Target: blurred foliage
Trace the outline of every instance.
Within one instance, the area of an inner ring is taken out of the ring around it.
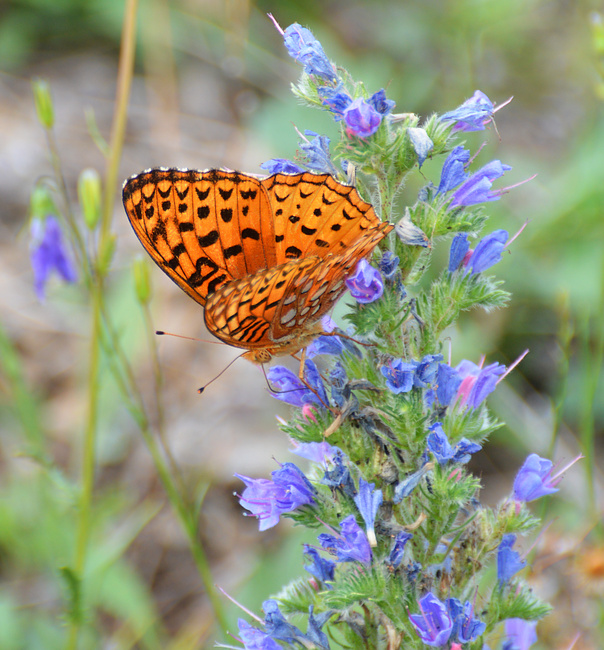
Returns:
[[[497,269],[513,296],[510,307],[485,321],[478,313],[463,319],[453,337],[453,361],[482,351],[489,359],[509,363],[528,346],[532,352],[506,381],[514,390],[502,390],[492,402],[509,424],[499,437],[503,453],[488,452],[492,470],[512,465],[529,450],[547,454],[557,425],[565,425],[585,442],[595,438],[594,449],[600,449],[604,420],[601,356],[604,333],[604,218],[604,112],[604,33],[599,0],[283,0],[277,3],[266,0],[149,0],[141,5],[138,66],[162,65],[161,51],[174,56],[181,112],[199,110],[186,94],[184,68],[209,69],[225,78],[232,119],[245,130],[249,149],[257,152],[257,165],[270,156],[292,157],[298,144],[294,127],[334,134],[331,116],[299,107],[286,87],[299,73],[265,13],[272,12],[283,27],[295,21],[311,28],[330,56],[365,80],[370,92],[385,87],[400,112],[430,113],[451,110],[478,88],[498,103],[514,94],[514,101],[497,116],[498,132],[468,134],[468,144],[474,151],[488,138],[490,155],[514,166],[505,179],[514,184],[536,173],[538,177],[493,205],[494,225],[514,232],[528,219],[529,224]],[[21,608],[22,601],[53,600],[69,586],[52,568],[73,546],[72,496],[67,488],[37,475],[40,467],[32,462],[31,476],[4,475],[0,519],[0,559],[6,586],[19,578],[18,589],[3,588],[0,594],[0,648],[61,648],[63,636],[55,624],[56,610],[39,608],[37,617],[28,616]],[[81,51],[117,59],[124,0],[11,0],[0,7],[0,66],[15,75],[30,75],[50,59]],[[124,647],[158,647],[157,613],[145,587],[123,558],[130,541],[153,513],[156,505],[144,503],[136,508],[123,495],[100,495],[90,570],[95,587],[93,604],[104,611],[114,630],[126,617],[134,628],[116,631]],[[3,434],[3,455],[18,446],[41,462],[50,451],[42,446],[40,399],[29,389],[15,350],[2,335],[3,387],[16,407],[28,441]],[[288,576],[299,572],[299,539],[291,539],[278,565],[270,547],[261,562],[287,567]],[[255,608],[274,585],[275,574],[248,585],[243,601]],[[526,431],[525,408],[546,415],[551,399],[554,409],[552,429],[542,425]],[[558,515],[587,535],[589,524],[580,520],[581,508],[558,502]],[[440,163],[424,166],[425,180],[438,181]],[[0,419],[8,431],[17,428],[4,407]],[[448,253],[448,242],[439,243],[436,252],[443,261]],[[419,186],[405,188],[406,198],[416,196]],[[170,20],[157,20],[158,10]]]

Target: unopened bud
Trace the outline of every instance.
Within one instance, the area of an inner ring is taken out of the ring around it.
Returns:
[[[35,104],[37,115],[39,121],[45,129],[51,129],[54,124],[54,110],[48,82],[40,79],[36,79],[32,83]]]
[[[84,219],[86,224],[90,230],[94,230],[98,224],[101,216],[101,196],[102,190],[100,177],[98,173],[95,169],[89,168],[83,170],[80,175],[78,181],[78,196]]]

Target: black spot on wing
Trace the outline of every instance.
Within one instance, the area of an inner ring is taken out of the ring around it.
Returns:
[[[242,239],[252,239],[257,241],[260,239],[260,235],[258,231],[254,229],[250,228],[244,228],[241,233],[242,237]]]
[[[230,258],[231,257],[238,255],[242,252],[242,246],[237,244],[232,246],[225,249],[224,250],[224,256],[225,260]]]
[[[197,196],[200,201],[204,201],[208,198],[211,187],[209,187],[205,190],[201,190],[195,187]]]
[[[209,232],[204,236],[198,237],[199,245],[203,248],[210,246],[216,243],[219,239],[219,235],[217,230],[213,230]]]

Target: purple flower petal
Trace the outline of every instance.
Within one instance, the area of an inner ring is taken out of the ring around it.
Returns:
[[[415,629],[416,633],[423,643],[431,647],[442,647],[448,641],[452,631],[453,623],[445,605],[435,596],[429,591],[419,602],[421,614],[413,614],[409,616],[410,621]]]
[[[507,171],[511,169],[510,165],[502,164],[499,160],[493,160],[482,168],[471,175],[453,194],[450,207],[470,206],[485,202],[494,201],[499,199],[501,195],[501,191],[490,191],[494,180],[502,176]]]
[[[345,280],[346,285],[349,289],[353,298],[358,302],[363,304],[372,302],[380,298],[383,294],[384,287],[382,279],[379,271],[370,265],[365,259],[361,259],[358,264],[354,274]]]
[[[445,193],[455,188],[468,178],[466,170],[466,166],[470,159],[470,151],[461,146],[456,146],[447,157],[443,165],[440,182],[438,187],[437,194]]]
[[[315,75],[327,81],[335,82],[337,78],[333,66],[327,57],[320,42],[314,36],[311,31],[303,27],[296,22],[285,29],[283,34],[284,38],[284,43],[291,57],[304,66],[304,71],[310,75]]]
[[[527,562],[521,559],[520,554],[512,549],[516,539],[516,535],[512,534],[505,534],[498,548],[497,555],[497,577],[500,584],[504,585],[518,572],[526,566]]]
[[[505,621],[505,627],[506,639],[504,642],[502,650],[528,650],[538,639],[536,632],[537,621],[529,621],[518,618],[513,618]]]
[[[464,103],[454,110],[443,114],[440,118],[441,121],[456,121],[452,130],[463,131],[476,131],[485,129],[485,125],[491,121],[494,110],[493,104],[489,98],[477,89],[471,98],[467,99]]]
[[[555,487],[561,478],[556,479],[552,477],[553,465],[551,461],[540,457],[536,454],[530,454],[527,458],[515,477],[513,488],[514,499],[518,501],[529,502],[558,491],[559,490]]]
[[[302,173],[304,170],[295,163],[289,160],[281,158],[274,158],[265,162],[260,165],[261,168],[268,171],[270,175],[278,173],[293,174]]]
[[[382,115],[370,104],[361,98],[356,98],[343,112],[343,117],[346,124],[346,131],[349,136],[356,136],[361,138],[365,138],[374,134],[378,129],[381,123]]]
[[[40,301],[44,301],[46,283],[54,270],[65,282],[72,283],[77,280],[77,274],[74,266],[68,256],[61,229],[58,220],[53,216],[49,216],[43,221],[36,219],[31,222],[31,230],[30,259],[34,275],[34,285],[37,296]]]
[[[503,230],[496,230],[483,238],[477,245],[470,257],[467,266],[470,271],[475,274],[485,271],[501,260],[502,253],[509,236],[507,231]]]

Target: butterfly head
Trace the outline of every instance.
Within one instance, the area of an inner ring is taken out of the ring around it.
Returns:
[[[252,349],[242,355],[242,357],[256,364],[262,365],[267,363],[272,360],[273,354],[267,349]]]

